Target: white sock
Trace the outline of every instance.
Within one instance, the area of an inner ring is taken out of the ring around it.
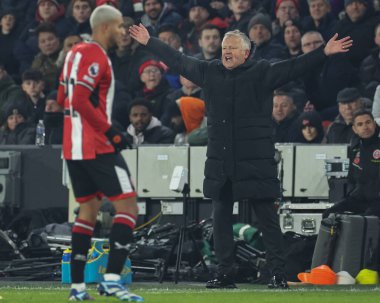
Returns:
[[[104,274],[104,280],[107,281],[119,281],[121,279],[120,275],[111,273],[108,273]]]
[[[74,289],[78,291],[78,292],[82,292],[86,290],[86,284],[84,283],[72,283],[71,285],[71,289]]]

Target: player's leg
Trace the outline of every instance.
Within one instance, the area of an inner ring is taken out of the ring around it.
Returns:
[[[71,278],[72,282],[69,300],[75,301],[94,300],[86,291],[86,286],[84,282],[84,269],[86,264],[88,251],[91,245],[91,237],[92,237],[97,215],[101,202],[98,196],[96,185],[91,181],[91,177],[83,166],[83,161],[67,161],[67,163],[72,185],[76,199],[80,204],[79,213],[75,221],[72,231],[72,241],[71,245],[72,249],[71,258]],[[87,161],[85,165],[89,163]]]
[[[110,154],[99,157],[103,162],[104,166],[102,169],[103,176],[98,179],[100,190],[112,201],[116,211],[114,216],[113,223],[110,234],[110,250],[106,272],[104,276],[104,282],[100,283],[98,289],[101,294],[114,296],[122,300],[133,302],[140,302],[144,301],[141,297],[131,293],[125,288],[121,282],[121,273],[127,257],[129,253],[127,246],[133,239],[133,232],[136,222],[138,211],[136,199],[136,193],[133,185],[131,181],[129,171],[127,166],[121,155]]]

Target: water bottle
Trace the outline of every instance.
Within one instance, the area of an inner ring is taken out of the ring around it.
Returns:
[[[35,145],[38,146],[44,146],[45,144],[45,127],[43,121],[44,120],[39,120],[39,121],[36,127],[36,136]]]

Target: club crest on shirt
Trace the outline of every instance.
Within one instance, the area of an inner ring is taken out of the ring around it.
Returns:
[[[97,63],[93,63],[93,65],[92,63],[88,69],[88,74],[92,77],[96,77],[98,75],[99,71],[99,64]]]
[[[380,159],[380,150],[379,149],[375,149],[377,150],[374,150],[373,154],[373,158],[376,160]]]

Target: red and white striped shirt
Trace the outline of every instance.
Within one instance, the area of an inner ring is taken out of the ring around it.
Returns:
[[[60,79],[60,86],[58,94],[58,102],[64,109],[65,114],[64,121],[63,152],[64,159],[79,160],[92,159],[96,158],[96,154],[102,154],[115,152],[114,148],[108,140],[104,133],[108,130],[111,125],[112,106],[114,97],[114,77],[111,63],[105,51],[100,45],[95,42],[84,42],[73,47],[66,57],[62,73]],[[88,96],[83,99],[83,95]]]

